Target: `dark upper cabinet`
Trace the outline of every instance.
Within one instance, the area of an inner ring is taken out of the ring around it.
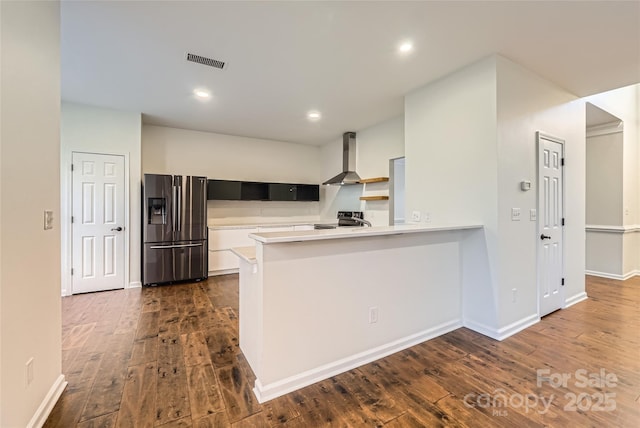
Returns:
[[[209,180],[208,185],[208,200],[252,200],[275,201],[319,201],[319,185],[252,182],[231,181],[223,180]]]
[[[296,201],[319,201],[319,185],[299,184],[298,183],[297,188]]]
[[[275,201],[319,201],[319,185],[270,183],[269,186],[269,192],[270,200]]]
[[[269,199],[273,201],[293,201],[297,200],[296,195],[297,191],[296,190],[297,186],[294,184],[269,183]]]
[[[241,191],[241,200],[269,200],[269,189],[267,183],[253,182],[242,182]]]
[[[208,180],[207,195],[207,200],[241,200],[241,192],[242,182],[238,181],[218,180]]]

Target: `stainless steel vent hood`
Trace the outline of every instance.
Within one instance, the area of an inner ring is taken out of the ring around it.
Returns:
[[[345,132],[343,135],[343,169],[341,173],[323,183],[325,185],[344,185],[355,184],[360,181],[359,175],[355,172],[356,162],[356,132]]]

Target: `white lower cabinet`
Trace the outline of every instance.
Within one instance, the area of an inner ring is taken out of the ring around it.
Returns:
[[[236,247],[255,246],[255,241],[247,236],[250,234],[258,232],[258,228],[235,228],[233,229],[209,229],[208,256],[208,267],[209,275],[218,275],[237,272],[239,265],[238,257],[229,250]]]
[[[229,250],[210,250],[208,255],[209,269],[209,274],[215,275],[218,274],[231,273],[227,272],[239,268],[239,261],[237,256]]]
[[[208,246],[208,272],[210,276],[219,275],[238,272],[239,267],[239,259],[230,249],[236,247],[255,246],[255,241],[247,236],[252,233],[282,232],[306,230],[313,230],[313,225],[309,224],[308,225],[282,226],[284,225],[270,226],[269,225],[247,228],[209,229]]]

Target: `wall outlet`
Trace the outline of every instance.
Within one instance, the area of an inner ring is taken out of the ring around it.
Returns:
[[[521,212],[520,208],[512,208],[511,211],[511,220],[514,221],[520,221]]]
[[[412,214],[412,221],[415,222],[420,222],[421,218],[421,214],[420,211],[413,211]]]
[[[33,382],[34,378],[34,366],[33,368],[34,362],[34,358],[32,357],[27,361],[25,365],[26,371],[26,386],[28,386]]]
[[[530,209],[530,221],[537,221],[537,210],[535,209]]]
[[[514,288],[512,290],[512,302],[515,303],[516,303],[517,299],[517,290],[518,289]]]
[[[431,221],[431,214],[428,212],[426,212],[422,214],[422,219],[424,223],[430,223]]]
[[[370,307],[369,310],[369,322],[370,324],[377,323],[378,321],[378,307]]]

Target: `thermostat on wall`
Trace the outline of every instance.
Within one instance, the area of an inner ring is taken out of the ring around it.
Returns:
[[[531,189],[531,182],[527,180],[523,180],[522,182],[521,180],[521,190],[523,191],[527,191]]]

